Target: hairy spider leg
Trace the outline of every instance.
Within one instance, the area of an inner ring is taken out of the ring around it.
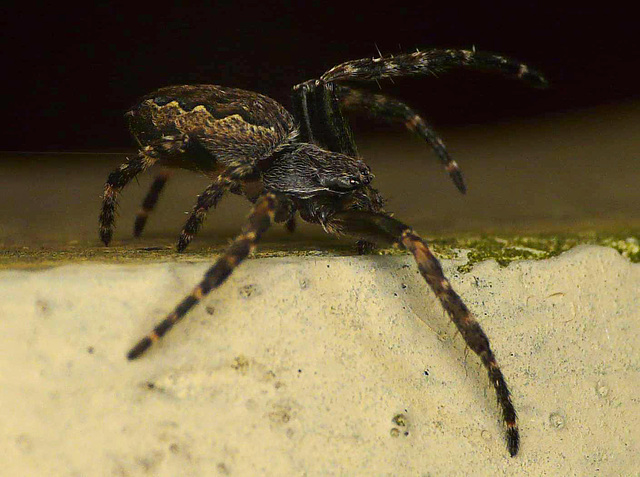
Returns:
[[[139,151],[137,157],[129,159],[110,174],[105,184],[101,212],[99,218],[99,234],[102,241],[105,245],[109,244],[112,238],[115,221],[115,210],[117,203],[117,196],[126,185],[140,173],[147,169],[161,158],[163,154],[173,154],[185,152],[189,139],[185,134],[177,136],[166,136],[143,147]]]
[[[315,104],[313,110],[314,113],[313,126],[316,131],[321,129],[325,149],[347,155],[351,157],[358,157],[357,149],[349,123],[342,113],[334,83],[320,83],[316,88],[314,92],[314,100]]]
[[[293,91],[293,108],[296,118],[302,123],[301,134],[301,142],[310,142],[330,151],[344,154],[357,158],[357,150],[348,121],[343,115],[339,105],[337,94],[332,83],[325,83],[318,80],[310,80],[295,87]]]
[[[342,85],[336,85],[336,90],[342,107],[348,110],[364,111],[376,118],[380,118],[392,122],[396,121],[404,123],[406,127],[427,142],[433,149],[459,191],[464,194],[467,190],[462,173],[457,163],[449,155],[443,143],[431,126],[426,123],[423,118],[407,105],[397,99],[384,95],[347,87]]]
[[[449,281],[444,277],[440,263],[434,256],[422,239],[409,229],[402,232],[402,245],[413,254],[420,272],[440,301],[461,334],[466,343],[480,358],[488,373],[489,380],[493,384],[506,428],[507,447],[511,456],[515,456],[519,448],[519,434],[517,422],[517,415],[504,376],[490,347],[489,340],[476,319],[453,289]]]
[[[240,263],[255,249],[257,243],[261,236],[269,227],[274,217],[278,204],[275,194],[267,193],[260,198],[256,203],[241,234],[237,236],[233,242],[216,262],[205,274],[204,278],[192,291],[188,296],[181,301],[171,313],[154,328],[152,332],[138,342],[127,354],[127,359],[132,360],[138,358],[155,342],[163,336],[212,290],[220,286]]]
[[[199,195],[191,213],[181,232],[177,246],[177,251],[181,252],[184,251],[200,228],[206,217],[208,211],[211,207],[215,208],[222,197],[227,190],[236,184],[236,182],[223,174],[222,174]]]
[[[99,218],[99,234],[102,241],[105,245],[109,245],[112,238],[115,219],[115,212],[118,194],[128,183],[140,173],[155,163],[159,159],[146,154],[147,151],[141,151],[138,156],[127,160],[109,175],[105,184],[104,189],[101,212]]]
[[[140,237],[145,226],[149,215],[152,212],[156,205],[160,195],[172,173],[169,169],[163,167],[163,170],[157,174],[148,192],[143,201],[140,211],[137,213],[134,225],[133,237]]]
[[[311,123],[311,119],[309,111],[309,93],[312,87],[313,79],[304,83],[299,84],[293,87],[292,94],[292,108],[294,116],[299,123],[299,132],[300,142],[304,142],[308,143],[317,144],[313,131]]]
[[[439,262],[422,239],[408,226],[386,215],[363,211],[349,211],[335,214],[326,229],[334,233],[345,233],[374,240],[399,244],[412,253],[416,261],[421,274],[440,302],[466,343],[480,358],[488,373],[490,381],[495,390],[506,428],[507,447],[511,456],[515,456],[519,448],[519,435],[516,412],[504,377],[490,346],[488,338],[478,322],[448,281]]]
[[[535,87],[548,87],[548,82],[541,73],[514,59],[491,53],[468,50],[446,49],[431,49],[424,51],[417,51],[413,53],[382,57],[361,59],[348,61],[331,68],[321,76],[321,80],[326,82],[347,80],[352,81],[373,81],[381,79],[408,76],[435,74],[457,67],[462,67],[468,69],[497,72],[520,79]]]

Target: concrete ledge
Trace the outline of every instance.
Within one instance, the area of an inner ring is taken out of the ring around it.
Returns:
[[[520,418],[523,441],[520,456],[508,458],[493,391],[476,356],[469,354],[408,256],[260,258],[250,260],[145,357],[131,364],[125,360],[126,350],[189,291],[207,267],[207,263],[159,263],[148,265],[71,265],[38,271],[6,270],[0,272],[0,452],[5,475],[196,475],[583,475],[628,475],[640,467],[640,403],[637,398],[640,379],[640,268],[609,247],[581,246],[550,260],[516,262],[502,269],[494,261],[479,263],[468,273],[457,272],[464,259],[442,263],[454,286],[483,324],[511,387]]]

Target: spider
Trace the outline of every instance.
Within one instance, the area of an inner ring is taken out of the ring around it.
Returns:
[[[179,238],[177,249],[183,251],[201,226],[209,209],[216,206],[226,191],[244,195],[255,204],[242,231],[209,269],[200,283],[146,336],[128,352],[128,360],[136,359],[163,336],[212,290],[222,285],[235,268],[251,253],[272,222],[283,223],[293,232],[297,214],[305,221],[321,225],[327,233],[355,237],[360,253],[372,250],[374,243],[393,244],[407,249],[415,258],[419,271],[440,302],[466,343],[480,358],[494,387],[506,430],[507,449],[514,457],[520,448],[516,413],[505,379],[482,328],[444,275],[440,264],[423,239],[409,227],[385,212],[383,198],[371,185],[374,175],[359,155],[343,110],[363,110],[374,117],[403,123],[432,147],[460,192],[466,191],[462,173],[433,129],[409,106],[385,95],[356,88],[353,84],[397,77],[435,74],[456,67],[497,72],[526,81],[533,86],[544,87],[547,82],[540,73],[515,60],[494,54],[472,50],[431,49],[412,53],[348,61],[332,68],[320,77],[293,86],[293,115],[270,97],[239,89],[210,85],[190,85],[164,87],[144,97],[126,114],[132,134],[139,146],[139,153],[111,173],[105,185],[100,219],[100,237],[106,246],[111,241],[118,193],[137,175],[155,163],[197,171],[211,178],[212,182],[199,196]],[[152,184],[136,220],[134,234],[140,235],[169,175],[164,170]]]

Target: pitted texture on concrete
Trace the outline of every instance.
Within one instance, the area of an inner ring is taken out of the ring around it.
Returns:
[[[640,265],[632,264],[611,249],[585,245],[551,260],[518,262],[501,269],[495,262],[483,262],[464,275],[455,271],[463,260],[443,262],[453,285],[481,321],[511,387],[520,418],[522,449],[517,458],[508,458],[493,391],[476,356],[469,354],[409,256],[270,258],[250,260],[147,355],[132,364],[124,359],[128,348],[183,297],[200,278],[208,264],[72,265],[41,271],[0,271],[0,458],[3,475],[155,475],[164,476],[187,475],[629,475],[640,469],[640,387]]]

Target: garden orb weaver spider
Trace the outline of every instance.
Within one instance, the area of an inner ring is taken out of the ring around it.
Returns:
[[[226,191],[244,195],[255,204],[242,231],[206,273],[201,282],[146,336],[128,352],[128,359],[136,359],[168,331],[211,291],[221,285],[232,272],[255,248],[260,238],[273,222],[284,223],[293,232],[297,213],[305,221],[321,225],[327,233],[354,236],[362,253],[378,242],[394,244],[405,248],[414,256],[419,270],[469,347],[480,357],[495,390],[505,426],[508,451],[512,457],[519,451],[519,436],[516,414],[505,379],[483,330],[444,275],[440,264],[423,240],[409,227],[385,212],[383,197],[370,185],[374,175],[358,154],[348,123],[342,113],[342,109],[361,109],[375,117],[402,122],[431,145],[459,190],[464,193],[466,189],[460,169],[432,128],[406,104],[381,94],[358,89],[343,83],[369,82],[387,78],[432,74],[457,67],[493,71],[524,80],[534,86],[543,87],[547,82],[540,73],[515,60],[494,54],[469,50],[431,49],[407,54],[349,61],[334,67],[317,79],[307,81],[293,87],[293,115],[271,98],[249,91],[212,85],[172,86],[162,88],[142,98],[127,114],[130,130],[140,147],[139,153],[110,174],[105,185],[100,221],[100,237],[106,246],[111,241],[118,193],[137,175],[155,163],[198,171],[211,178],[212,182],[200,195],[181,233],[177,248],[182,252],[195,235],[210,208],[215,207]],[[148,214],[153,208],[168,176],[163,172],[155,180],[137,217],[134,232],[136,236],[142,232]]]

